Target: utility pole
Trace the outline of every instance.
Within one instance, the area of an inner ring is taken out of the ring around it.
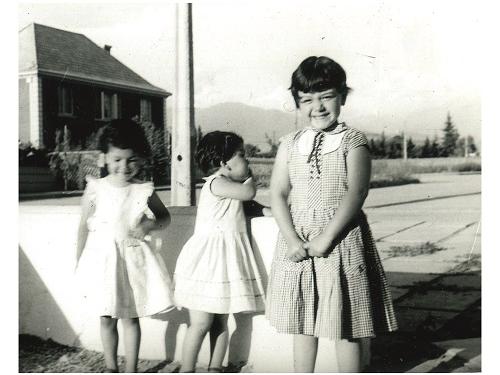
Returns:
[[[407,141],[406,134],[403,130],[403,159],[406,160],[407,160]]]
[[[465,137],[464,148],[464,157],[467,158],[468,156],[468,136]]]
[[[176,3],[176,73],[175,78],[174,107],[172,133],[171,184],[171,205],[176,206],[191,206],[195,204],[195,194],[193,177],[194,171],[192,152],[194,145],[194,89],[193,66],[193,43],[192,20],[192,3]]]

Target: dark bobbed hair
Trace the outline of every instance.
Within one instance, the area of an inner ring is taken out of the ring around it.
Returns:
[[[150,147],[143,128],[136,122],[130,119],[116,119],[111,121],[98,130],[98,135],[97,148],[104,153],[108,152],[110,146],[123,149],[131,149],[139,156],[146,159],[150,157],[151,153]]]
[[[195,160],[200,169],[205,173],[217,169],[221,166],[221,162],[225,163],[232,158],[237,151],[243,146],[244,142],[240,136],[232,132],[218,131],[214,131],[204,135],[197,146],[195,154]]]
[[[298,91],[306,93],[323,91],[334,88],[344,96],[344,101],[350,89],[346,83],[346,73],[342,66],[332,59],[325,56],[310,56],[301,62],[297,69],[292,74],[290,90],[295,101],[297,108],[299,107],[299,100]]]

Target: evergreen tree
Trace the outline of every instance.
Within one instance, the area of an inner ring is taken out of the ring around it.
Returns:
[[[441,154],[446,157],[455,155],[455,151],[457,147],[457,142],[459,138],[459,134],[452,122],[451,117],[449,112],[445,123],[445,127],[443,130],[444,133],[442,141]]]
[[[382,132],[380,140],[378,144],[378,154],[380,158],[386,158],[387,156],[387,149],[385,133],[383,132]]]
[[[437,136],[435,136],[431,144],[430,149],[430,153],[429,157],[438,157],[442,156],[442,152],[441,149]]]
[[[416,145],[414,144],[412,139],[410,136],[407,142],[407,157],[410,158],[414,158],[418,157]]]
[[[429,137],[426,137],[426,138],[423,145],[420,150],[419,157],[422,158],[426,158],[431,157],[431,143]]]

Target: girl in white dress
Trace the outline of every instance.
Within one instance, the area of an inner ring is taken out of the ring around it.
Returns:
[[[117,327],[117,319],[122,320],[125,348],[126,372],[136,372],[141,334],[139,318],[166,311],[174,307],[170,277],[160,254],[150,248],[147,242],[149,231],[163,229],[171,222],[169,212],[155,193],[152,182],[145,182],[138,179],[146,158],[150,155],[149,146],[143,130],[140,125],[131,120],[113,120],[99,131],[99,149],[103,154],[107,176],[99,179],[87,177],[87,184],[82,200],[81,222],[79,226],[77,248],[77,277],[82,286],[87,306],[100,316],[101,336],[107,372],[118,372],[117,359],[118,336]]]
[[[189,309],[190,323],[184,340],[181,372],[194,372],[199,351],[205,335],[210,332],[210,352],[209,372],[220,372],[227,348],[228,340],[227,320],[230,313],[264,311],[264,291],[248,235],[242,202],[253,199],[257,191],[245,157],[242,138],[233,133],[216,131],[205,135],[199,143],[195,157],[200,169],[209,175],[201,191],[198,207],[194,234],[184,246],[177,261],[174,275],[175,285],[175,298],[177,305]]]

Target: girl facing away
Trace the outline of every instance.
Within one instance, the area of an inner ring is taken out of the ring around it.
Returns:
[[[308,124],[305,128],[283,137],[276,157],[271,179],[271,208],[280,230],[270,275],[266,316],[279,333],[293,334],[294,371],[314,373],[319,337],[336,341],[337,358],[340,372],[360,372],[362,368],[362,343],[379,333],[397,330],[397,326],[390,293],[383,268],[362,206],[368,194],[371,166],[366,137],[359,131],[338,120],[349,90],[346,84],[346,73],[340,65],[328,57],[311,56],[305,59],[293,73],[290,88],[300,114]]]
[[[195,159],[201,170],[208,175],[200,193],[194,233],[184,246],[177,261],[174,275],[175,285],[175,299],[177,304],[189,310],[190,323],[187,329],[183,344],[181,372],[194,372],[200,348],[206,333],[210,338],[210,361],[208,367],[208,372],[221,372],[223,362],[228,346],[228,331],[227,322],[229,313],[264,311],[264,292],[260,276],[248,235],[242,202],[252,200],[257,192],[245,155],[243,139],[234,133],[217,131],[204,135],[197,148]]]
[[[125,350],[126,372],[136,372],[141,335],[139,318],[174,309],[170,276],[159,254],[151,249],[147,241],[150,231],[164,229],[170,222],[169,212],[154,191],[153,183],[137,179],[150,153],[148,142],[140,125],[131,120],[114,120],[99,130],[98,146],[104,157],[106,176],[98,179],[87,176],[87,184],[83,195],[81,217],[78,233],[77,250],[77,275],[84,288],[85,301],[100,317],[100,328],[106,368],[106,372],[118,372],[117,355],[118,341],[117,320],[122,321]]]

